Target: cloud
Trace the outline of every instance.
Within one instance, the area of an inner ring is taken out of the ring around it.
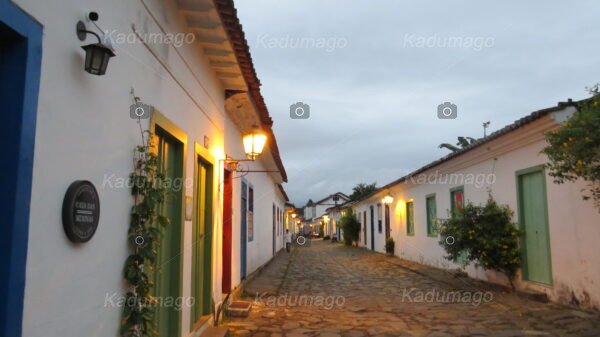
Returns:
[[[304,1],[244,0],[236,4],[261,82],[263,94],[274,120],[274,126],[289,179],[286,189],[296,205],[303,205],[309,198],[318,199],[335,191],[350,192],[355,183],[376,181],[381,185],[448,153],[436,146],[443,142],[454,142],[457,136],[482,137],[482,122],[491,121],[491,131],[498,129],[532,111],[554,105],[570,97],[578,99],[586,96],[584,88],[597,82],[599,38],[595,34],[600,3],[589,1],[550,4],[541,1],[488,3],[473,1],[436,2],[432,1],[411,2],[354,0],[350,1]],[[436,106],[446,100],[457,104],[459,116],[457,120],[438,120]],[[311,105],[311,117],[307,120],[291,120],[288,106],[298,101]],[[476,41],[487,41],[487,46],[476,46]]]

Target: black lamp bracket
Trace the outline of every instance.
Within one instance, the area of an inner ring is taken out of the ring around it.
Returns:
[[[95,36],[98,40],[98,43],[102,43],[102,41],[99,35],[95,32],[88,30],[87,29],[83,21],[81,21],[81,20],[77,22],[76,28],[76,32],[77,36],[80,41],[84,41],[86,38],[87,34],[91,34]]]

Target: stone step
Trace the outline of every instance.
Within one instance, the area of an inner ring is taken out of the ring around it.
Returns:
[[[549,302],[549,299],[546,293],[540,292],[535,291],[527,289],[520,289],[516,291],[516,292],[519,297],[524,298],[531,300],[540,302],[545,303]]]
[[[203,315],[198,321],[194,323],[192,330],[196,336],[200,336],[204,331],[204,330],[210,326],[209,322],[212,317],[212,315]]]
[[[227,313],[229,317],[248,317],[251,309],[252,307],[252,302],[247,301],[243,301],[237,300],[239,301],[233,301],[227,308]]]
[[[215,326],[209,326],[201,333],[199,337],[223,337],[228,336],[228,328],[223,326],[213,327]]]

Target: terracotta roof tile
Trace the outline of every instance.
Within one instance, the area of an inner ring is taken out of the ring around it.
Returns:
[[[406,175],[379,188],[377,190],[357,201],[365,200],[369,198],[383,190],[403,182],[412,176],[423,172],[462,155],[489,142],[535,121],[553,112],[559,111],[569,106],[577,107],[583,101],[575,102],[570,100],[567,102],[559,102],[557,106],[552,107],[536,111],[494,132],[488,136],[480,139],[460,150],[449,154],[426,165]]]
[[[260,90],[260,81],[255,70],[247,41],[242,27],[237,16],[237,11],[232,0],[213,0],[219,16],[223,24],[246,83],[249,89],[249,94],[252,98],[258,110],[262,129],[268,134],[270,141],[268,145],[284,182],[287,182],[287,174],[281,158],[277,142],[272,127],[273,121],[269,113]]]

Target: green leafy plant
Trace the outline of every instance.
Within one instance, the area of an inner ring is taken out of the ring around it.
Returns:
[[[394,255],[395,247],[395,243],[394,239],[390,237],[391,238],[386,239],[385,246],[385,250],[387,254]]]
[[[478,140],[472,137],[467,137],[459,136],[458,138],[457,136],[457,141],[456,146],[448,143],[443,143],[438,146],[440,148],[446,148],[452,151],[453,152],[457,152],[469,146],[477,141]]]
[[[455,210],[451,218],[441,220],[439,229],[441,236],[439,243],[445,250],[447,254],[446,258],[456,263],[461,262],[466,265],[470,262],[474,262],[478,266],[500,272],[506,275],[514,291],[513,281],[520,264],[519,238],[520,232],[515,224],[511,221],[513,213],[508,206],[501,206],[490,196],[486,204],[480,207],[469,202],[462,207]]]
[[[547,133],[546,138],[548,145],[542,152],[548,156],[549,162],[547,166],[550,176],[554,177],[554,182],[560,184],[575,181],[581,178],[588,183],[588,188],[582,191],[584,200],[593,199],[596,207],[600,210],[600,100],[599,85],[596,85],[589,90],[592,95],[590,99],[581,102],[579,108],[568,121],[564,122],[559,129]]]
[[[360,223],[357,218],[355,214],[353,213],[352,209],[348,208],[349,209],[344,210],[342,215],[339,221],[339,226],[343,229],[344,243],[347,245],[352,245],[353,242],[357,242],[359,238],[360,227]]]
[[[126,295],[120,326],[120,337],[152,337],[157,335],[154,319],[154,314],[156,302],[151,293],[152,282],[149,274],[155,267],[161,235],[161,228],[169,224],[169,219],[159,214],[159,209],[165,199],[167,188],[164,182],[165,177],[160,167],[159,158],[153,149],[153,135],[147,131],[142,133],[143,145],[136,147],[134,153],[134,170],[130,175],[131,187],[134,203],[131,209],[130,224],[128,232],[128,240],[132,248],[132,252],[125,261],[123,275],[129,286],[129,290]]]

